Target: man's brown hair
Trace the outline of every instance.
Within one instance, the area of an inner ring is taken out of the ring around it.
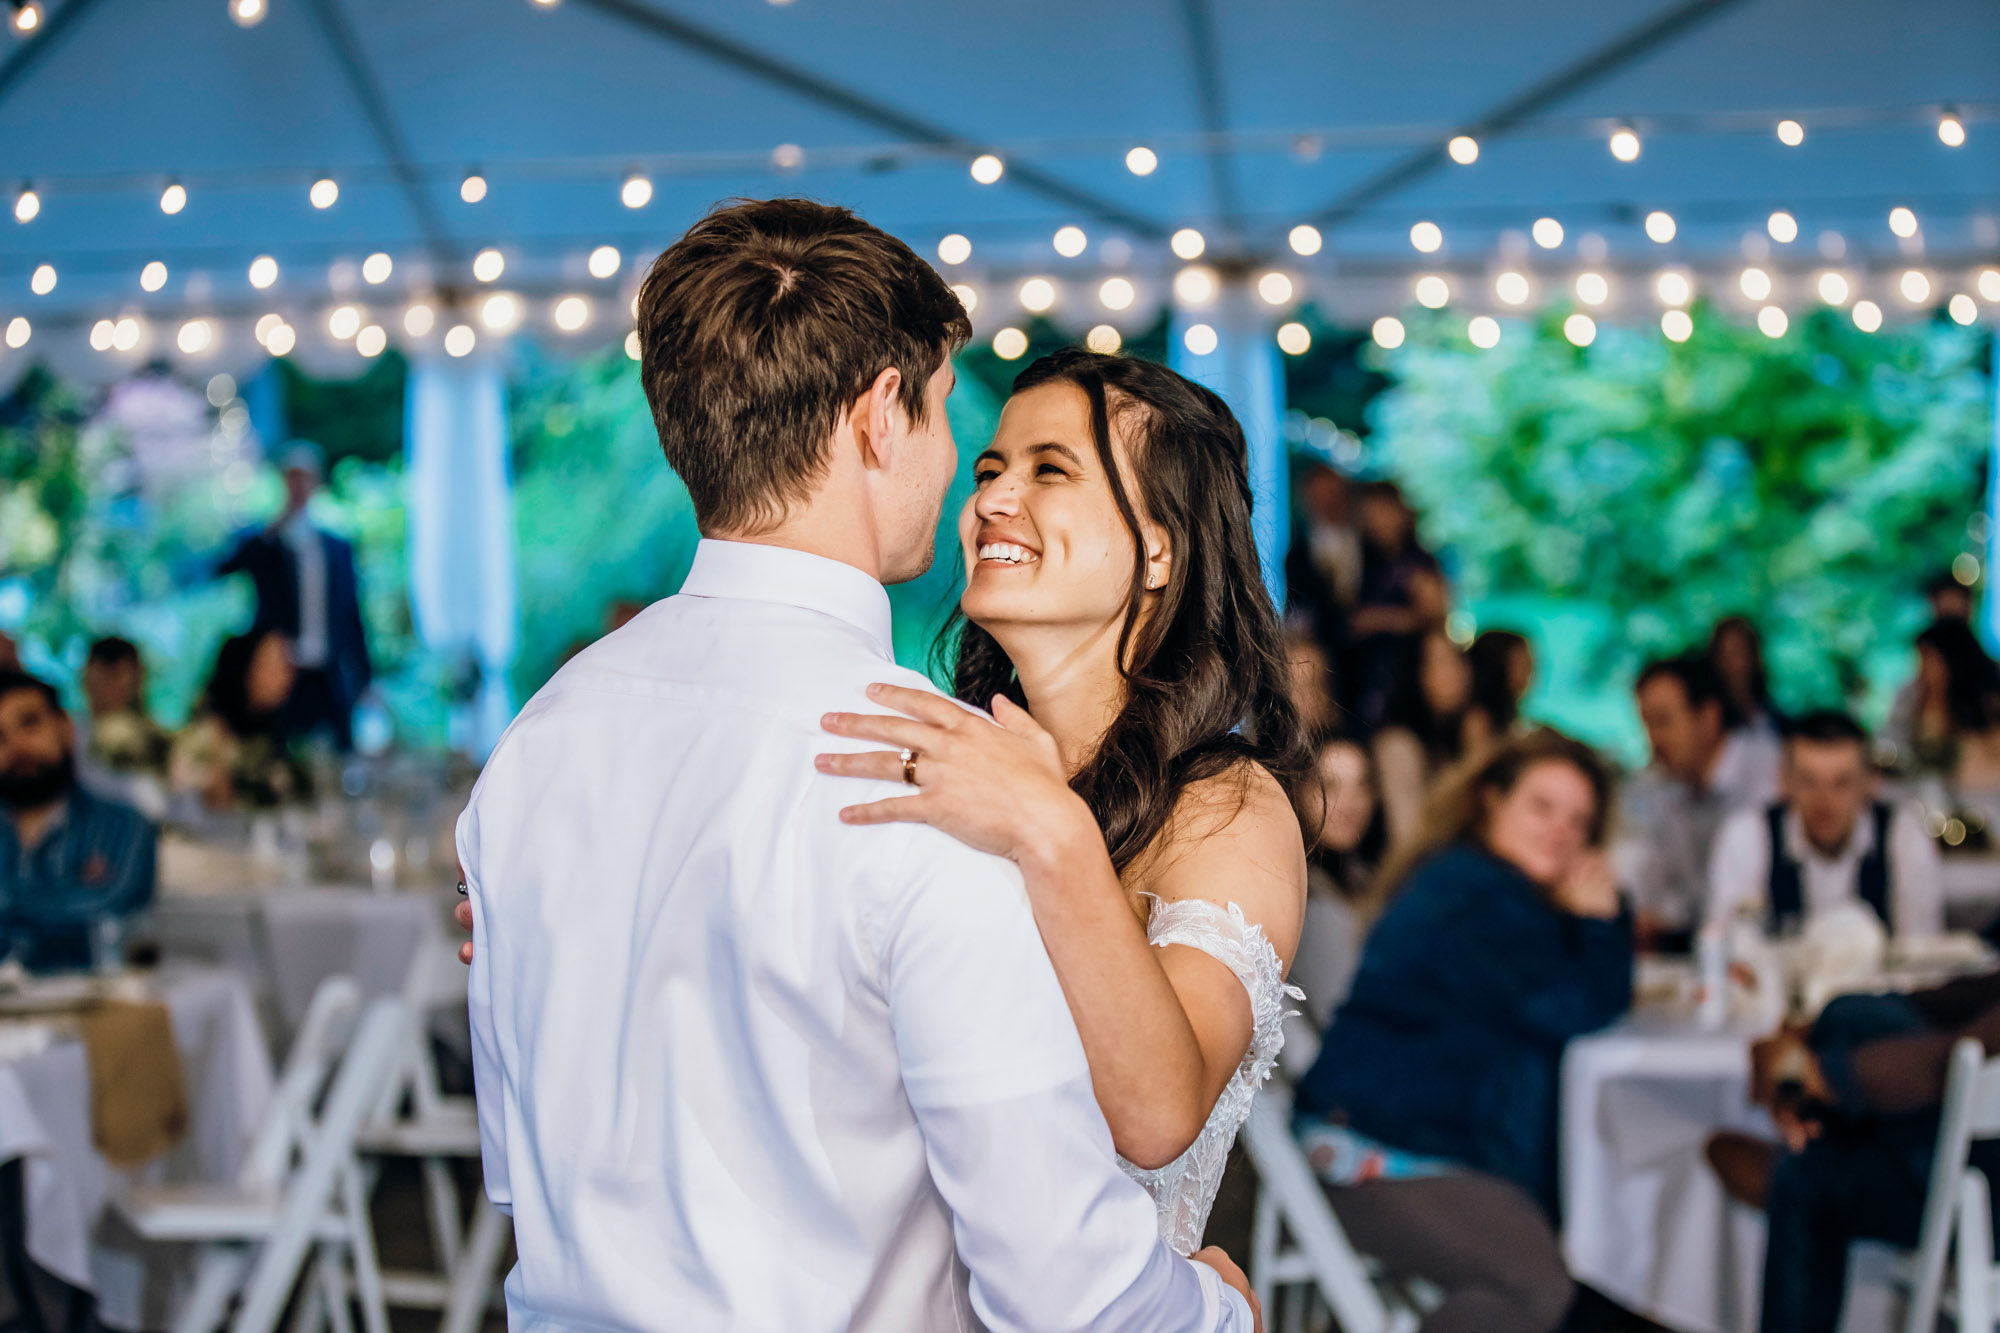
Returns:
[[[825,470],[828,442],[843,412],[888,367],[901,371],[900,403],[914,424],[924,419],[926,385],[948,356],[970,338],[970,324],[963,306],[941,277],[903,243],[842,208],[796,199],[730,202],[713,210],[656,259],[641,288],[637,313],[644,387],[666,459],[686,484],[703,532],[752,532],[780,522],[791,504],[807,497]]]

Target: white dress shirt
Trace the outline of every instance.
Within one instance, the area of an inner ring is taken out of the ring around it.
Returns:
[[[299,635],[293,647],[294,662],[302,668],[324,668],[329,658],[328,613],[328,577],[323,534],[313,525],[305,510],[300,510],[280,528],[280,536],[293,554],[298,577]]]
[[[847,744],[820,730],[827,710],[879,710],[862,693],[875,680],[930,687],[893,663],[886,591],[854,567],[777,547],[702,541],[684,589],[581,653],[529,702],[490,759],[457,832],[476,922],[470,1003],[487,1194],[513,1216],[520,1261],[506,1281],[510,1329],[813,1330],[1247,1330],[1248,1306],[1208,1268],[1179,1258],[1158,1238],[1153,1201],[1119,1170],[1074,1028],[1014,868],[922,825],[845,826],[840,807],[908,791],[899,785],[819,776],[812,756]]]
[[[1704,789],[1697,790],[1653,767],[1636,776],[1621,793],[1621,834],[1612,854],[1619,877],[1632,890],[1636,906],[1671,929],[1689,929],[1697,926],[1709,897],[1708,872],[1715,840],[1724,821],[1737,810],[1766,804],[1777,798],[1782,752],[1776,739],[1756,732],[1729,732]]]
[[[1887,855],[1888,899],[1893,935],[1904,940],[1940,934],[1944,926],[1944,904],[1939,853],[1914,810],[1899,806],[1890,821]],[[1717,836],[1711,858],[1708,921],[1721,922],[1740,912],[1752,913],[1761,922],[1766,909],[1772,850],[1769,823],[1764,809],[1745,809],[1730,817]],[[1787,810],[1782,826],[1787,856],[1800,866],[1801,909],[1805,920],[1839,905],[1859,901],[1859,866],[1875,846],[1874,813],[1865,808],[1844,848],[1829,857],[1809,841],[1796,812]]]

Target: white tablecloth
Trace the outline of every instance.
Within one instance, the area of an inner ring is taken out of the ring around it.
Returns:
[[[1562,1122],[1564,1245],[1572,1275],[1639,1313],[1687,1333],[1755,1333],[1763,1248],[1763,1216],[1729,1201],[1702,1154],[1708,1135],[1726,1127],[1776,1140],[1769,1116],[1749,1102],[1748,1046],[1761,1033],[1742,1029],[1699,1032],[1685,1019],[1641,1013],[1609,1031],[1571,1042],[1562,1074]],[[1891,1293],[1883,1283],[1887,1252],[1865,1244],[1855,1248],[1843,1333],[1885,1333],[1893,1326]]]
[[[101,1321],[115,1327],[157,1326],[165,1287],[179,1256],[134,1244],[99,1227],[107,1201],[120,1179],[91,1144],[90,1083],[83,1045],[74,1040],[58,1042],[37,1054],[0,1063],[0,1158],[25,1155],[29,1253],[42,1268],[97,1295]],[[245,981],[227,970],[178,968],[159,973],[152,989],[168,1008],[183,1064],[191,1113],[189,1134],[175,1150],[129,1177],[153,1181],[226,1180],[233,1177],[273,1091],[273,1068]]]

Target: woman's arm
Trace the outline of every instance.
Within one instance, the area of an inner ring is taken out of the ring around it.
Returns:
[[[1428,763],[1422,745],[1411,731],[1401,726],[1389,726],[1376,733],[1372,746],[1378,778],[1378,787],[1390,844],[1395,845],[1413,835],[1421,818],[1426,796]]]
[[[1190,947],[1151,948],[1131,891],[1119,880],[1089,808],[1070,790],[1052,739],[1021,709],[996,700],[997,727],[945,700],[913,690],[877,685],[870,696],[909,717],[832,714],[823,723],[834,734],[906,747],[915,752],[919,789],[909,796],[851,808],[842,815],[852,823],[925,822],[985,851],[1009,857],[1021,868],[1040,931],[1081,1037],[1097,1097],[1120,1153],[1138,1166],[1155,1169],[1177,1158],[1195,1140],[1252,1039],[1252,1005],[1241,981],[1221,961]],[[1252,778],[1220,778],[1190,791],[1168,832],[1134,872],[1140,888],[1166,899],[1197,897],[1236,902],[1251,922],[1262,923],[1288,966],[1304,908],[1304,856],[1297,821],[1276,782],[1258,770]],[[830,774],[901,780],[900,754],[822,754],[817,766]]]

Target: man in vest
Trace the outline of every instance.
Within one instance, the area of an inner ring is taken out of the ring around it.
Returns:
[[[1799,929],[1815,915],[1852,901],[1867,905],[1895,937],[1908,940],[1936,934],[1943,929],[1942,884],[1937,850],[1916,814],[1881,801],[1866,732],[1844,712],[1818,711],[1799,718],[1785,737],[1780,802],[1742,810],[1730,817],[1716,837],[1710,860],[1708,920],[1720,923],[1739,913],[1754,914],[1773,935]]]

